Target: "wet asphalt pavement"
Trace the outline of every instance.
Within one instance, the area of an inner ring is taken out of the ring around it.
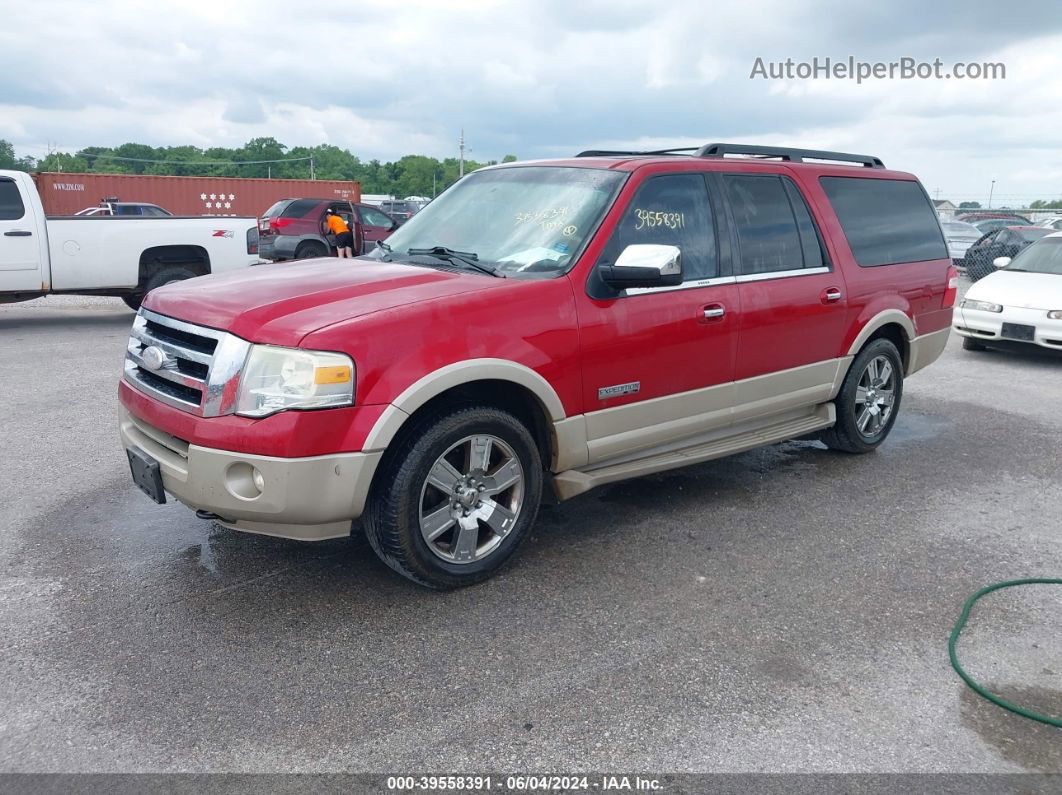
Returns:
[[[967,690],[948,665],[946,639],[964,599],[983,584],[1020,576],[1062,577],[1062,358],[1019,352],[965,353],[954,336],[941,361],[909,380],[896,430],[877,454],[855,457],[828,452],[815,442],[794,442],[594,491],[546,509],[513,567],[485,585],[444,595],[423,590],[386,570],[361,537],[310,545],[237,534],[202,521],[179,503],[158,507],[133,487],[117,436],[116,382],[132,313],[115,299],[51,299],[0,308],[0,766],[6,771],[610,771],[1062,771],[1062,731],[1005,713]],[[1062,588],[1033,587],[989,596],[973,616],[959,652],[972,674],[1021,704],[1062,716]]]

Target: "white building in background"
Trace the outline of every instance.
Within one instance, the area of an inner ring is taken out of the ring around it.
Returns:
[[[948,200],[934,200],[933,203],[938,215],[942,217],[953,217],[958,207]]]

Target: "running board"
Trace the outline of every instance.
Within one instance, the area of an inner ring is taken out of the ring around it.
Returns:
[[[836,418],[835,405],[831,402],[818,405],[811,414],[765,426],[691,447],[657,454],[641,459],[604,466],[586,471],[568,470],[557,474],[552,480],[559,500],[566,500],[598,486],[630,478],[642,476],[719,458],[767,445],[797,438],[834,425]]]

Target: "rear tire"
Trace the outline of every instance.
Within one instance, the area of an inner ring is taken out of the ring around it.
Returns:
[[[427,419],[410,429],[381,463],[364,517],[365,534],[371,546],[383,562],[405,577],[433,589],[452,589],[486,580],[508,561],[533,525],[540,503],[544,473],[539,450],[529,430],[511,414],[488,406],[462,406]]]
[[[971,351],[985,351],[987,347],[978,341],[970,337],[962,337],[962,346],[964,350]]]
[[[328,255],[328,251],[319,243],[311,242],[307,242],[299,245],[296,250],[294,258],[298,260],[305,259],[324,257]]]
[[[889,434],[899,411],[903,388],[903,367],[900,355],[895,345],[889,339],[879,338],[868,343],[855,358],[846,375],[835,403],[837,418],[836,423],[819,437],[830,449],[851,453],[867,453],[877,448]]]
[[[168,284],[202,275],[187,267],[177,265],[175,266],[165,266],[157,270],[146,282],[142,292],[134,293],[121,296],[122,300],[127,306],[135,311],[140,309],[144,296],[152,290],[162,286]]]

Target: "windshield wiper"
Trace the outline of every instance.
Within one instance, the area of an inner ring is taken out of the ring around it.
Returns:
[[[505,278],[504,274],[492,267],[478,262],[478,255],[473,252],[461,252],[442,246],[434,246],[425,248],[409,248],[407,254],[412,255],[428,255],[444,261],[458,262],[486,274],[500,278]]]

